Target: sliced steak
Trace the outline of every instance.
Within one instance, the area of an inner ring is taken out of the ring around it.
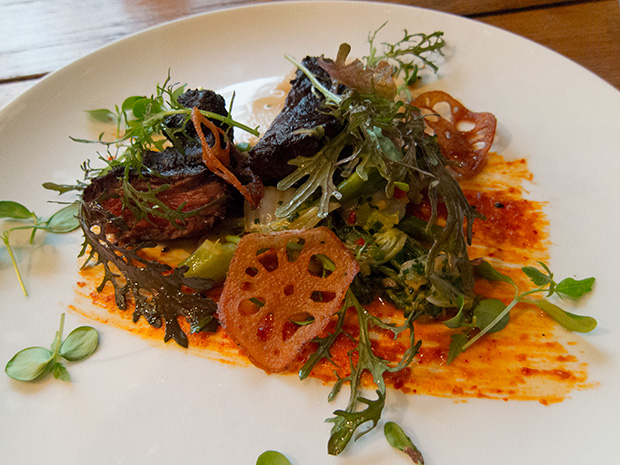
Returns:
[[[225,216],[230,189],[228,185],[209,171],[198,156],[193,155],[183,156],[175,148],[168,148],[161,152],[148,152],[144,155],[143,162],[146,169],[140,175],[136,172],[129,175],[129,183],[132,189],[145,192],[157,190],[166,185],[156,196],[157,200],[172,209],[187,212],[203,208],[197,213],[175,221],[176,226],[167,219],[155,216],[151,214],[144,218],[136,217],[130,208],[124,208],[124,202],[129,201],[123,190],[123,167],[118,168],[101,177],[94,179],[85,190],[82,198],[88,208],[102,207],[118,220],[109,223],[105,233],[114,235],[114,239],[121,244],[131,244],[146,241],[159,241],[200,236],[208,232],[214,224]]]
[[[298,70],[295,77],[291,82],[291,88],[286,98],[282,112],[278,115],[264,135],[250,152],[249,157],[250,169],[265,181],[276,181],[293,172],[295,167],[288,164],[289,160],[301,156],[311,156],[317,153],[324,143],[324,137],[334,137],[341,129],[341,123],[331,115],[326,114],[323,108],[323,98],[312,91],[312,83],[302,71]],[[328,74],[318,64],[318,57],[306,57],[302,62],[328,89],[333,84]],[[311,131],[319,127],[323,128],[323,134]]]

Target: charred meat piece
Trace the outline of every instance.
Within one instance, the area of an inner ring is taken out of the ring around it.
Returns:
[[[249,157],[249,164],[253,172],[266,181],[273,181],[278,180],[294,171],[294,166],[288,164],[288,161],[299,156],[312,156],[321,148],[324,142],[324,137],[334,137],[341,129],[341,123],[331,115],[326,114],[322,107],[323,97],[312,92],[312,82],[298,69],[295,79],[290,82],[292,86],[286,98],[282,112],[277,116],[265,134],[250,152]],[[305,57],[302,63],[329,89],[332,84],[330,77],[318,64],[318,57]],[[323,134],[311,131],[319,127],[324,128]]]
[[[202,161],[202,147],[193,124],[188,115],[179,114],[167,117],[164,122],[165,128],[163,132],[174,145],[160,152],[148,151],[143,154],[141,172],[132,169],[127,178],[123,166],[114,169],[105,175],[92,180],[82,197],[86,208],[102,208],[111,217],[104,233],[113,235],[113,239],[120,244],[130,245],[146,241],[160,241],[201,236],[210,231],[213,226],[227,215],[236,202],[230,200],[241,195],[225,181],[211,172]],[[248,165],[246,155],[239,152],[232,142],[232,128],[216,119],[210,119],[213,123],[227,134],[221,140],[222,146],[228,145],[231,164],[229,168],[243,184],[261,183]],[[227,117],[228,113],[223,97],[210,90],[189,90],[177,98],[179,103],[188,108],[195,108]],[[215,138],[211,131],[203,125],[203,133],[208,145],[213,146]],[[158,215],[164,211],[167,215]]]
[[[157,200],[170,209],[186,213],[172,223],[168,218],[159,217],[152,214],[135,214],[135,209],[126,207],[134,202],[128,194],[123,191],[124,167],[119,167],[103,176],[93,179],[84,192],[82,198],[87,209],[101,207],[109,212],[115,219],[108,224],[105,233],[113,235],[115,240],[121,244],[131,244],[147,241],[158,241],[201,236],[210,230],[214,224],[225,216],[227,201],[230,189],[227,184],[208,170],[197,153],[183,155],[173,148],[168,148],[161,152],[146,152],[143,158],[144,169],[140,174],[136,172],[130,173],[128,187],[131,190],[146,192],[160,191],[155,194]],[[199,210],[190,216],[186,214],[195,210]]]
[[[200,110],[215,113],[224,116],[228,116],[228,112],[224,98],[220,95],[211,90],[202,90],[194,89],[187,91],[178,97],[177,101],[181,105],[190,109],[196,107]],[[198,138],[192,123],[186,115],[171,115],[165,119],[164,123],[168,128],[173,129],[182,130],[180,135],[175,136],[175,140],[171,137],[170,133],[166,134],[173,143],[179,142],[183,148],[190,146],[199,146]],[[213,118],[212,122],[224,131],[232,142],[233,132],[232,128]],[[214,141],[212,134],[207,130],[204,131],[208,143],[212,145]]]

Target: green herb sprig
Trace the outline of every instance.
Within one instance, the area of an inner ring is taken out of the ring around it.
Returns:
[[[337,380],[328,398],[329,402],[333,400],[347,381],[350,386],[349,400],[345,409],[334,411],[335,416],[326,421],[333,423],[328,444],[328,454],[337,455],[343,451],[361,425],[371,422],[371,427],[354,437],[357,439],[372,430],[378,423],[385,405],[386,387],[383,377],[384,373],[401,371],[411,363],[422,341],[414,342],[413,321],[417,314],[412,311],[402,326],[389,325],[369,313],[358,301],[350,288],[346,295],[343,307],[338,314],[338,320],[335,331],[323,339],[318,340],[319,348],[308,360],[301,369],[299,375],[301,379],[306,378],[314,366],[323,358],[331,360],[329,349],[339,335],[343,334],[347,337],[355,339],[343,330],[343,320],[348,309],[355,309],[359,324],[359,332],[356,347],[349,352],[349,358],[351,373],[347,376]],[[395,339],[403,331],[409,331],[409,346],[400,361],[395,364],[379,357],[372,352],[370,333],[371,326],[375,326],[383,330],[390,331]],[[370,373],[376,386],[377,399],[368,399],[362,395],[362,375],[366,372]]]
[[[171,83],[171,78],[169,74],[163,84],[157,84],[155,93],[148,97],[141,95],[127,97],[120,106],[115,106],[114,110],[104,108],[86,111],[96,121],[107,123],[116,123],[117,138],[110,141],[103,140],[103,132],[96,141],[71,137],[75,142],[103,144],[108,147],[117,147],[116,153],[110,157],[119,162],[123,160],[135,164],[140,164],[142,154],[149,149],[162,150],[167,142],[164,136],[168,136],[170,140],[175,141],[178,134],[183,132],[185,128],[170,128],[164,123],[168,118],[177,115],[184,115],[185,123],[189,122],[192,109],[185,107],[178,102],[178,98],[185,90],[185,86]],[[229,116],[224,116],[214,112],[200,111],[205,117],[222,122],[227,127],[237,127],[255,136],[259,135],[258,131],[234,120]]]
[[[11,378],[21,381],[32,381],[40,379],[52,372],[55,379],[70,381],[70,376],[60,358],[73,362],[81,361],[91,356],[97,348],[99,341],[98,333],[95,328],[88,326],[82,326],[75,329],[63,340],[63,334],[65,315],[62,312],[59,328],[55,336],[50,349],[39,347],[29,347],[18,352],[6,365],[5,372]]]
[[[370,54],[364,57],[368,66],[372,67],[376,66],[379,62],[385,60],[396,65],[395,75],[401,75],[404,80],[405,86],[413,86],[419,78],[420,65],[416,61],[421,62],[422,66],[428,66],[436,72],[439,69],[432,59],[435,54],[442,55],[442,49],[445,45],[445,41],[443,38],[443,32],[437,31],[430,34],[418,33],[411,34],[406,30],[403,31],[403,37],[398,41],[392,44],[388,43],[382,43],[383,50],[379,51],[375,44],[377,33],[388,23],[384,23],[381,27],[369,35],[368,40],[370,47]]]
[[[543,298],[529,299],[533,294],[546,294],[546,298],[556,295],[561,298],[578,299],[592,291],[592,287],[595,281],[593,277],[577,280],[569,277],[556,283],[552,272],[545,263],[538,262],[542,270],[529,266],[520,269],[536,287],[522,292],[512,278],[498,271],[487,261],[483,261],[474,268],[486,280],[504,282],[511,285],[515,288],[515,296],[508,305],[497,299],[485,299],[481,301],[474,307],[472,315],[469,319],[460,299],[458,315],[443,323],[449,328],[461,328],[462,331],[452,336],[447,360],[448,364],[487,333],[499,331],[505,327],[509,320],[509,312],[520,303],[526,303],[534,305],[547,314],[568,330],[579,332],[591,332],[597,325],[597,321],[593,317],[577,315],[566,311],[554,304]]]
[[[403,155],[403,147],[415,147],[424,136],[424,122],[416,109],[375,92],[371,93],[358,89],[348,89],[342,96],[325,87],[312,72],[294,57],[286,55],[287,59],[306,75],[314,87],[325,99],[325,111],[329,112],[342,123],[344,130],[328,142],[318,153],[311,157],[299,157],[288,162],[298,167],[293,173],[280,181],[277,188],[284,190],[307,178],[290,201],[277,210],[278,217],[287,217],[320,189],[321,193],[318,216],[324,218],[329,212],[329,202],[332,197],[339,201],[340,196],[333,179],[338,169],[346,179],[354,169],[366,180],[371,169],[376,168],[390,184],[388,189],[393,189],[394,183],[407,184],[407,172],[418,169],[414,161]],[[403,39],[393,44],[384,44],[384,53],[380,54],[374,44],[377,34],[385,24],[369,36],[370,54],[365,59],[365,68],[375,68],[380,61],[387,60],[398,64],[394,72],[395,76],[403,74],[407,85],[412,85],[417,79],[418,66],[415,61],[420,60],[437,72],[437,67],[427,55],[439,53],[445,44],[442,31],[431,34],[409,34],[405,29]],[[346,146],[351,147],[353,154],[344,161],[338,159]],[[342,44],[338,59],[344,61],[350,48],[347,44]]]
[[[17,226],[3,231],[1,238],[6,247],[23,293],[26,297],[28,293],[18,266],[10,240],[10,236],[12,232],[20,230],[32,230],[30,237],[30,243],[33,243],[37,231],[41,230],[56,234],[62,234],[70,232],[78,228],[79,224],[77,217],[78,207],[76,203],[70,204],[62,208],[47,219],[40,217],[23,205],[17,202],[11,201],[0,201],[0,218],[27,221],[31,221],[32,224]]]

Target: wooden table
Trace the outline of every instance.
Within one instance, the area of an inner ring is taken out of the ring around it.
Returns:
[[[130,34],[167,21],[203,12],[261,2],[259,0],[0,0],[0,108],[38,82],[43,76],[100,47]],[[581,64],[620,90],[620,7],[618,0],[568,1],[536,0],[392,0],[393,3],[407,4],[440,10],[464,16],[514,32],[549,47]]]

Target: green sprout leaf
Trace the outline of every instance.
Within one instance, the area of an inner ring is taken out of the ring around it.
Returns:
[[[557,283],[553,278],[553,274],[546,264],[539,262],[544,272],[534,267],[524,267],[520,269],[528,277],[536,287],[522,292],[511,278],[494,269],[488,262],[483,262],[476,265],[476,270],[482,277],[491,281],[501,281],[511,284],[515,289],[515,298],[507,305],[496,299],[482,300],[474,310],[474,319],[471,324],[463,323],[460,327],[465,330],[452,336],[448,357],[448,363],[489,332],[494,332],[503,328],[508,322],[510,310],[520,303],[529,303],[537,306],[565,328],[573,331],[584,332],[592,331],[598,323],[591,317],[575,315],[562,309],[556,305],[543,299],[528,299],[530,295],[546,293],[546,297],[551,297],[554,293],[561,297],[565,296],[575,300],[591,292],[595,279],[589,278],[578,280],[567,278]],[[480,332],[474,332],[475,327]]]
[[[475,326],[481,330],[492,324],[497,317],[506,309],[506,305],[501,301],[497,299],[484,299],[475,307],[474,312]],[[488,332],[495,332],[504,328],[509,323],[509,315],[507,312],[501,319],[488,330]]]
[[[537,268],[528,266],[529,267],[523,267],[521,268],[524,274],[530,278],[530,279],[535,285],[540,286],[548,284],[552,282],[552,277],[539,271]]]
[[[29,219],[35,217],[34,213],[21,204],[13,201],[0,201],[0,218],[23,219]]]
[[[54,379],[59,379],[66,382],[70,381],[70,376],[67,369],[61,363],[57,362],[56,362],[53,367],[52,372]]]
[[[389,421],[384,424],[384,434],[388,442],[392,447],[404,452],[412,459],[413,463],[420,465],[424,465],[424,461],[421,453],[417,447],[413,444],[412,440],[408,437],[400,426],[394,422]]]
[[[592,287],[595,281],[595,278],[592,277],[580,280],[576,280],[572,278],[567,278],[558,283],[555,287],[555,293],[574,299],[578,299],[582,297],[586,294],[592,291]]]
[[[55,191],[60,195],[75,190],[79,190],[80,186],[79,183],[76,185],[59,184],[51,182],[46,182],[42,184],[42,187],[48,190]]]
[[[291,465],[290,461],[282,454],[280,452],[269,450],[264,452],[259,456],[257,460],[256,465]]]
[[[86,326],[82,326],[73,330],[62,343],[60,349],[60,355],[67,360],[72,361],[80,361],[89,357],[97,348],[99,340],[98,332],[92,327]]]
[[[88,114],[93,120],[104,123],[110,123],[115,122],[116,118],[115,119],[115,114],[111,111],[107,109],[96,109],[87,111]]]
[[[451,340],[448,353],[447,360],[447,364],[449,364],[460,354],[464,351],[463,346],[467,343],[469,338],[466,333],[456,333],[451,335]]]
[[[7,364],[5,368],[5,373],[12,378],[21,381],[32,381],[42,376],[48,368],[48,366],[53,357],[52,351],[41,347],[31,347],[19,351]]]
[[[586,333],[595,329],[597,325],[597,321],[593,317],[577,315],[566,311],[555,305],[543,299],[534,299],[526,301],[538,307],[565,328],[571,331]]]
[[[75,230],[79,227],[79,223],[77,217],[79,207],[77,203],[73,203],[66,206],[52,215],[45,225],[45,230],[52,233],[59,234],[67,233]]]
[[[457,298],[457,304],[458,312],[453,318],[443,321],[443,324],[449,328],[454,329],[463,326],[465,319],[465,315],[464,298],[461,294]]]
[[[4,231],[0,237],[8,252],[20,286],[25,296],[28,295],[10,240],[10,234],[14,231],[32,229],[30,241],[32,244],[36,232],[41,229],[49,232],[59,234],[71,232],[79,227],[77,219],[77,203],[73,203],[64,207],[53,215],[47,220],[38,217],[35,213],[19,203],[12,201],[0,201],[0,218],[7,218],[19,220],[30,220],[35,222],[33,223],[14,227]]]
[[[63,342],[62,335],[64,326],[65,314],[61,313],[59,328],[51,345],[51,350],[40,347],[31,347],[20,351],[6,364],[5,373],[15,380],[28,382],[40,379],[51,372],[55,379],[70,381],[70,374],[59,359],[63,358],[69,361],[79,361],[88,358],[96,350],[99,340],[98,333],[94,328],[86,326],[75,328]]]
[[[483,278],[489,281],[500,281],[515,285],[514,281],[510,277],[503,274],[499,272],[487,261],[483,261],[475,267],[476,272]]]

